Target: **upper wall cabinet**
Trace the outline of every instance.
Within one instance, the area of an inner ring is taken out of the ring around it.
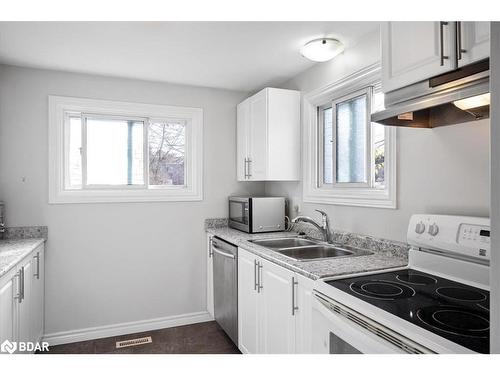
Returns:
[[[458,66],[460,67],[485,58],[489,57],[490,53],[490,22],[457,22],[457,54]]]
[[[489,56],[489,22],[446,22],[386,22],[382,24],[381,30],[382,52],[382,88],[384,92],[389,92],[400,88],[447,72]]]
[[[300,168],[300,91],[271,88],[266,88],[239,104],[237,108],[237,175],[238,181],[272,181],[299,180]]]

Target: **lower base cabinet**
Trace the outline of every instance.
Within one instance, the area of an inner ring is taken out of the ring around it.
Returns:
[[[40,245],[20,262],[16,267],[0,278],[0,344],[7,340],[18,343],[17,350],[19,352],[20,347],[19,343],[31,343],[32,347],[42,339],[43,333],[44,311],[44,245]]]
[[[253,254],[239,247],[238,252],[238,313],[239,349],[244,353],[267,354],[300,353],[310,353],[311,314],[310,310],[311,304],[310,300],[312,289],[312,281],[287,269]]]

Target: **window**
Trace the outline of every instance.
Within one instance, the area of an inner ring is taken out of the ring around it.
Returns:
[[[322,90],[304,95],[306,118],[305,124],[306,132],[304,148],[304,202],[377,207],[396,208],[395,181],[396,129],[371,122],[371,114],[382,109],[384,100],[379,81],[379,68],[373,67],[363,71]]]
[[[201,200],[202,109],[103,101],[73,98],[50,97],[49,141],[50,145],[50,182],[49,203],[55,203],[182,200]]]

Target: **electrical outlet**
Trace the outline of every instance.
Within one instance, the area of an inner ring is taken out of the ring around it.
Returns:
[[[300,214],[301,210],[300,199],[297,197],[293,197],[291,200],[291,212],[293,216]]]

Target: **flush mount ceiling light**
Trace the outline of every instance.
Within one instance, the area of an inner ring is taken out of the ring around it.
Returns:
[[[317,62],[324,62],[332,59],[339,54],[344,51],[344,45],[339,40],[331,38],[320,38],[311,41],[305,44],[301,49],[301,54],[308,59]]]
[[[462,110],[467,110],[484,106],[490,105],[490,93],[486,93],[484,94],[475,96],[458,100],[453,102],[454,105]]]

